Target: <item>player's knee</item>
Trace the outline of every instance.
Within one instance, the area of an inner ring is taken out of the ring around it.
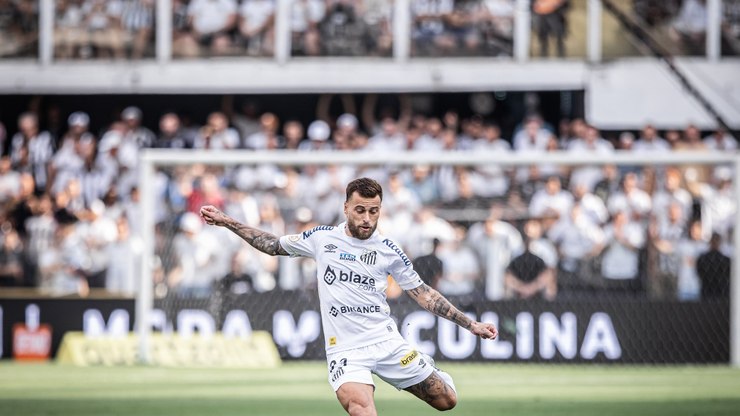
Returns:
[[[433,407],[440,411],[447,411],[453,409],[457,403],[457,397],[453,392],[452,394],[448,394],[439,398],[432,403]]]
[[[375,416],[376,414],[374,406],[371,401],[361,400],[354,400],[349,403],[347,407],[347,411],[350,416]]]

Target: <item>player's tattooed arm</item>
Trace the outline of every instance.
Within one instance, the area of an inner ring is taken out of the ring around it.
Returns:
[[[202,217],[207,224],[225,227],[247,242],[253,247],[262,252],[271,255],[289,255],[281,245],[277,236],[246,225],[239,222],[212,206],[203,206],[200,211]]]
[[[258,250],[270,255],[289,255],[282,247],[277,236],[248,226],[240,223],[232,219],[225,227],[230,230]]]
[[[470,329],[473,321],[459,310],[440,293],[426,284],[423,284],[416,288],[406,291],[409,296],[417,302],[420,306],[436,315],[447,319],[466,329]]]

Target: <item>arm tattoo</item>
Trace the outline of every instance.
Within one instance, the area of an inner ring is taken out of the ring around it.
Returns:
[[[273,256],[278,255],[290,255],[282,247],[279,242],[279,238],[274,235],[240,223],[234,220],[227,222],[226,227],[259,251]]]
[[[465,315],[453,305],[442,295],[437,291],[426,284],[422,284],[421,286],[407,291],[410,297],[417,301],[422,307],[438,316],[445,318],[466,329],[471,329],[472,320]]]

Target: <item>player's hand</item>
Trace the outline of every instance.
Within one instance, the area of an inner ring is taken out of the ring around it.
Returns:
[[[471,325],[470,332],[478,336],[483,339],[494,339],[498,336],[498,331],[496,327],[491,323],[477,322],[473,322]]]
[[[225,226],[229,217],[214,206],[210,205],[207,205],[200,208],[200,215],[207,224],[212,225],[221,226]]]

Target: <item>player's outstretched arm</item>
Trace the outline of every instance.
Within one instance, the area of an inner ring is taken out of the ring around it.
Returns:
[[[224,213],[217,208],[211,205],[205,205],[200,210],[200,214],[206,223],[210,225],[222,226],[233,232],[248,243],[253,247],[260,251],[273,256],[278,255],[290,255],[282,247],[277,236],[246,225],[239,222]]]
[[[494,324],[478,322],[471,319],[459,310],[440,293],[426,284],[420,286],[405,292],[422,307],[438,316],[445,318],[466,329],[472,333],[484,339],[493,339],[497,337],[498,332]]]

